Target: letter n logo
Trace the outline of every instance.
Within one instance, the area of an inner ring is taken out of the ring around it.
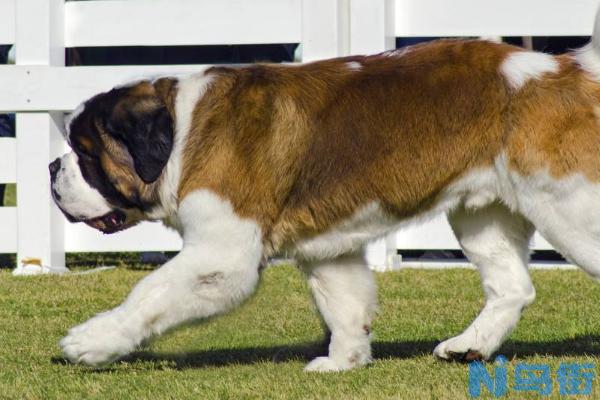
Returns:
[[[469,394],[473,397],[481,397],[482,386],[486,387],[488,391],[496,397],[500,397],[507,393],[507,375],[506,358],[502,356],[498,356],[495,361],[493,376],[490,375],[484,365],[481,361],[477,361],[469,363]]]

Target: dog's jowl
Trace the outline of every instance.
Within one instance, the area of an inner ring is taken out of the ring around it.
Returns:
[[[372,273],[359,255],[363,245],[407,223],[445,212],[466,255],[479,268],[487,301],[481,313],[462,334],[438,344],[433,353],[443,359],[487,359],[500,347],[536,294],[527,270],[529,241],[535,228],[563,255],[595,277],[600,278],[600,71],[600,39],[594,39],[589,46],[573,53],[556,57],[483,41],[439,41],[372,56],[355,56],[292,66],[262,65],[211,68],[188,77],[141,81],[97,95],[84,103],[67,122],[67,140],[73,150],[50,165],[52,193],[58,206],[72,222],[82,222],[109,234],[147,220],[160,220],[180,231],[185,246],[176,257],[141,281],[121,305],[70,330],[60,344],[69,361],[100,366],[132,351],[143,341],[179,324],[226,312],[252,294],[259,280],[259,265],[268,257],[280,254],[293,255],[306,274],[317,305],[332,334],[328,355],[309,362],[307,370],[336,371],[364,365],[371,360],[369,337],[377,294]]]

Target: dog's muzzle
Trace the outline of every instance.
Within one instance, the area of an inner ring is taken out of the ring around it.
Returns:
[[[50,175],[52,196],[55,202],[61,211],[71,223],[83,222],[90,226],[107,234],[116,232],[120,230],[124,227],[126,220],[126,215],[123,211],[116,209],[98,217],[87,219],[78,218],[72,215],[63,208],[60,203],[61,197],[57,192],[54,185],[61,167],[61,159],[57,158],[48,165]]]

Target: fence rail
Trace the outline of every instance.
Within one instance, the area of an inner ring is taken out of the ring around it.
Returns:
[[[196,72],[206,67],[202,65],[127,66],[93,66],[79,67],[31,66],[0,66],[0,86],[2,90],[0,97],[0,112],[19,111],[29,112],[58,111],[70,112],[84,99],[123,83],[144,77],[155,77],[167,75],[180,75]]]
[[[525,2],[514,0],[491,1],[471,0],[100,0],[66,3],[62,0],[0,0],[0,44],[16,44],[16,66],[0,66],[0,112],[17,112],[17,138],[0,138],[0,182],[17,183],[17,207],[0,207],[0,252],[18,253],[18,258],[35,257],[50,265],[64,265],[64,251],[115,251],[176,250],[182,245],[177,235],[156,224],[147,223],[115,235],[105,236],[81,224],[66,224],[50,200],[46,164],[66,149],[61,134],[63,115],[89,96],[126,81],[148,76],[183,74],[199,70],[203,66],[131,66],[65,67],[65,47],[119,46],[169,46],[223,44],[295,43],[302,44],[302,60],[307,61],[350,54],[373,53],[393,48],[395,36],[587,35],[591,32],[593,19],[598,0],[529,0]],[[458,248],[444,219],[437,219],[421,227],[402,231],[372,245],[367,252],[372,264],[388,264],[398,248]],[[549,248],[546,243],[536,238],[536,248]]]
[[[15,18],[13,17],[15,14],[15,5],[14,0],[4,0],[0,2],[0,15],[4,16],[0,25],[0,44],[11,44],[15,42]]]
[[[585,36],[591,33],[597,4],[597,0],[508,0],[488,1],[466,0],[398,0],[395,24],[395,32],[396,36],[501,36]]]
[[[109,1],[88,1],[67,3],[65,7],[65,46],[70,47],[101,46],[140,46],[236,44],[271,43],[297,43],[302,41],[301,21],[302,7],[302,0],[262,0],[258,1],[238,0],[219,1],[211,0],[160,0],[156,1],[138,0],[113,0]],[[127,23],[123,23],[123,16],[127,16]]]

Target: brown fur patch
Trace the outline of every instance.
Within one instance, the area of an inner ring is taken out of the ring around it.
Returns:
[[[527,176],[546,169],[556,179],[580,172],[593,181],[600,181],[600,137],[598,127],[600,84],[586,76],[570,55],[557,57],[561,71],[531,80],[519,90],[511,89],[498,69],[509,54],[522,49],[480,41],[436,41],[399,53],[339,58],[297,66],[257,65],[242,68],[214,67],[205,72],[215,78],[195,108],[184,154],[178,199],[198,189],[208,189],[229,200],[237,214],[259,221],[264,236],[265,256],[285,249],[296,241],[322,233],[375,200],[390,214],[400,219],[413,216],[432,207],[451,183],[478,167],[492,166],[496,157],[505,153],[511,169]],[[124,147],[102,134],[103,127],[98,126],[99,137],[89,136],[75,143],[99,156],[109,179],[125,197],[152,204],[158,201],[157,190],[161,181],[145,185],[134,172]],[[115,114],[147,111],[163,102],[175,120],[176,80],[165,78],[152,83],[141,82],[127,89],[115,105]]]
[[[600,140],[598,116],[600,104],[600,84],[588,78],[569,55],[557,58],[561,66],[559,73],[541,80],[533,81],[515,95],[506,111],[505,116],[510,131],[507,137],[506,149],[511,168],[523,175],[530,175],[542,170],[547,170],[552,177],[561,178],[581,171],[590,181],[600,182]]]
[[[206,285],[215,284],[215,283],[224,279],[224,274],[221,272],[215,272],[207,274],[198,276],[197,281],[200,285]]]
[[[408,217],[431,206],[446,186],[472,168],[490,164],[501,149],[506,129],[501,111],[509,104],[509,93],[498,71],[499,64],[514,48],[482,42],[441,41],[415,48],[402,57],[394,56],[348,57],[292,67],[259,65],[239,69],[215,68],[206,72],[215,76],[214,83],[196,108],[184,160],[179,199],[183,198],[194,189],[207,188],[230,200],[238,214],[257,220],[262,226],[266,243],[274,252],[301,238],[319,234],[373,200],[378,200],[387,211],[399,217]],[[359,62],[363,67],[357,71],[346,67],[349,61]]]
[[[482,361],[485,359],[484,358],[481,353],[477,352],[479,351],[469,350],[464,356],[464,361],[467,362],[478,361]]]

